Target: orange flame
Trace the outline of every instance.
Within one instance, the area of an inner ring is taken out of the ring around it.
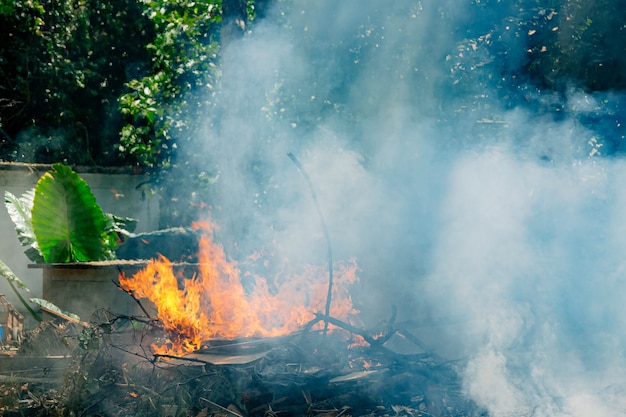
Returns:
[[[254,276],[254,290],[248,295],[241,281],[241,273],[235,262],[227,260],[223,247],[213,241],[212,236],[215,226],[209,222],[193,225],[198,229],[202,229],[204,233],[199,242],[199,263],[197,273],[188,278],[174,272],[174,266],[165,256],[150,261],[146,268],[129,278],[120,276],[120,286],[138,298],[147,298],[156,306],[158,318],[171,335],[172,340],[162,346],[153,346],[156,354],[182,355],[199,349],[204,342],[217,338],[275,337],[296,331],[315,317],[314,313],[325,309],[328,280],[328,273],[322,267],[309,267],[301,274],[280,280],[276,279],[269,284],[265,278]],[[347,321],[358,313],[354,308],[347,287],[356,281],[356,262],[339,265],[333,272],[334,280],[331,309],[331,316]]]

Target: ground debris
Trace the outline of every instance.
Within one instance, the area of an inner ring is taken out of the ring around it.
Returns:
[[[172,413],[176,416],[270,417],[275,416],[337,417],[342,416],[461,416],[480,415],[480,411],[461,394],[460,383],[454,367],[416,348],[402,350],[410,354],[397,353],[381,344],[374,347],[366,345],[352,346],[350,335],[339,330],[328,334],[314,331],[267,339],[210,342],[201,350],[182,357],[154,357],[149,354],[149,345],[155,339],[150,335],[159,329],[143,330],[121,328],[109,332],[100,344],[96,359],[87,371],[86,379],[93,383],[84,399],[88,404],[91,396],[93,414],[111,416],[132,415],[137,416]],[[395,337],[406,343],[408,339],[399,331]],[[104,392],[106,397],[115,401],[102,400]]]
[[[208,342],[203,349],[181,357],[152,354],[151,345],[166,336],[161,328],[125,317],[110,317],[106,324],[83,329],[74,340],[73,360],[58,384],[58,393],[52,403],[40,398],[37,416],[79,415],[87,416],[256,417],[278,417],[301,416],[311,417],[406,416],[481,416],[481,410],[463,396],[454,364],[444,362],[417,346],[409,346],[414,337],[399,331],[372,347],[366,343],[355,345],[350,333],[338,328],[327,334],[322,331],[309,331],[270,339],[218,340]],[[19,399],[29,399],[22,394]]]
[[[19,355],[22,356],[66,356],[70,355],[76,346],[76,339],[75,335],[80,331],[74,324],[70,323],[57,324],[48,321],[40,323],[38,327],[30,331],[26,332],[19,348]]]
[[[0,356],[0,416],[40,416],[53,415],[52,411],[59,406],[61,395],[59,388],[62,384],[67,371],[73,361],[72,354],[78,346],[78,335],[82,330],[82,326],[74,323],[66,323],[42,322],[38,327],[26,332],[19,348],[12,356]]]

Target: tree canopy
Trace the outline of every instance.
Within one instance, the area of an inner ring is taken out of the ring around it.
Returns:
[[[322,28],[304,27],[281,9],[322,7],[313,3],[278,0],[49,0],[3,0],[0,6],[0,160],[45,163],[61,162],[84,165],[130,165],[149,170],[170,170],[186,164],[189,154],[180,155],[185,143],[195,141],[201,127],[219,128],[219,114],[229,102],[221,94],[221,44],[252,30],[273,10],[285,33],[308,30],[311,38],[298,46],[317,50],[320,60],[332,61],[338,80],[324,92],[325,100],[310,101],[316,86],[292,86],[287,75],[277,81],[271,104],[281,103],[275,117],[292,117],[301,126],[314,125],[322,113],[336,113],[358,124],[358,115],[343,113],[342,100],[357,77],[402,77],[409,90],[407,99],[419,103],[421,96],[410,88],[423,84],[423,73],[402,71],[413,64],[414,50],[425,51],[448,64],[449,77],[432,80],[434,88],[469,98],[463,107],[476,110],[485,104],[478,93],[487,82],[501,84],[502,100],[516,107],[520,97],[510,93],[516,89],[521,96],[528,85],[559,94],[574,85],[588,92],[626,89],[626,11],[616,0],[517,0],[506,2],[491,0],[468,0],[463,16],[454,15],[454,42],[448,51],[429,50],[440,43],[398,44],[395,56],[375,73],[360,63],[374,61],[384,37],[385,23],[393,21],[410,28],[412,14],[419,13],[420,1],[407,1],[392,9],[381,1],[375,14],[353,23],[351,40],[335,39]],[[436,18],[444,24],[452,19],[456,2],[440,2]],[[213,174],[208,169],[191,172],[190,177],[206,185]],[[614,141],[606,147],[617,153],[622,145]],[[329,17],[333,14],[332,6],[324,6]],[[443,118],[455,116],[452,108]]]

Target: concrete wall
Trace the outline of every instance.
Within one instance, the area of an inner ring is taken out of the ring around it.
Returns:
[[[146,176],[133,174],[130,170],[116,169],[100,169],[96,172],[78,168],[77,172],[90,186],[104,212],[135,218],[139,221],[136,232],[145,232],[157,230],[159,221],[159,205],[157,196],[151,197],[145,186],[136,187],[146,180]],[[0,259],[10,267],[16,275],[26,283],[31,291],[25,294],[26,298],[35,297],[42,298],[42,269],[28,269],[30,262],[24,253],[24,249],[18,241],[14,225],[9,216],[4,203],[4,192],[8,191],[19,197],[26,191],[35,187],[37,180],[50,166],[40,165],[0,164],[0,190],[3,202],[0,206]],[[23,307],[4,278],[0,278],[0,294],[5,294],[16,309],[23,313]]]

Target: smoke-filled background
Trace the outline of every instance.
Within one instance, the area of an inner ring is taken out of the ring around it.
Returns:
[[[566,31],[565,16],[546,8],[522,9],[519,2],[493,2],[437,1],[340,1],[319,0],[277,4],[244,38],[228,45],[222,54],[223,111],[208,123],[197,160],[216,167],[213,215],[235,258],[263,248],[294,263],[326,263],[326,241],[306,182],[286,153],[294,152],[312,180],[330,235],[335,260],[357,258],[362,282],[353,294],[365,325],[372,326],[390,315],[392,304],[399,307],[399,318],[436,353],[461,362],[465,392],[494,416],[626,416],[626,367],[623,344],[626,333],[626,162],[620,154],[624,120],[623,93],[613,91],[590,93],[566,78],[537,82],[528,76],[528,60],[540,57],[542,42],[559,30]]]

